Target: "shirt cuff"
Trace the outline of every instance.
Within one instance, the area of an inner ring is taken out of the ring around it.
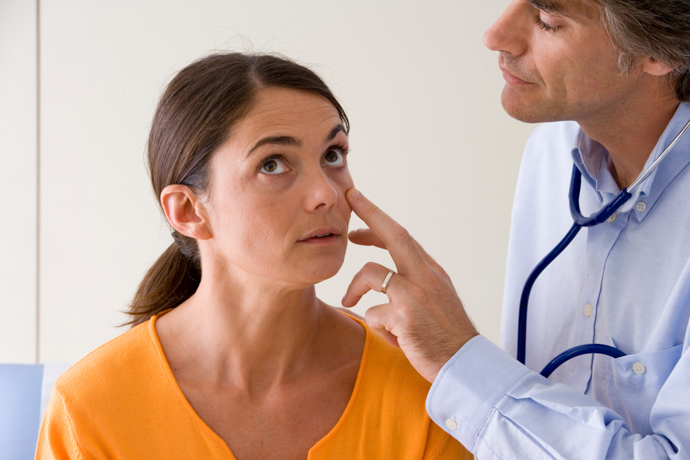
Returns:
[[[475,440],[485,421],[500,399],[522,378],[529,373],[529,369],[510,356],[490,341],[480,335],[467,342],[441,369],[431,388],[426,401],[426,409],[433,421],[469,449],[473,450]]]

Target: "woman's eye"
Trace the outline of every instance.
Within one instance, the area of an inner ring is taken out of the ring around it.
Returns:
[[[323,159],[325,164],[329,166],[342,166],[345,162],[345,156],[343,152],[339,150],[335,149],[331,149],[325,153]]]
[[[283,160],[279,158],[269,158],[262,163],[260,167],[260,171],[267,174],[274,175],[280,174],[286,172],[287,168]]]

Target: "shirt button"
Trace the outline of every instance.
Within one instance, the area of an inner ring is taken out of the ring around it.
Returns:
[[[592,305],[588,304],[584,306],[584,311],[583,311],[585,316],[589,317],[591,316],[593,312],[593,308]]]
[[[639,212],[643,212],[646,210],[647,206],[643,201],[641,201],[637,203],[636,208]]]
[[[638,362],[637,362],[633,364],[633,370],[636,374],[640,375],[644,373],[646,369],[645,367],[642,363]]]
[[[606,222],[611,223],[615,222],[617,218],[617,214],[615,213],[614,212],[606,221]]]
[[[452,419],[447,419],[445,423],[448,429],[452,430],[456,430],[458,427],[458,425],[456,421]]]

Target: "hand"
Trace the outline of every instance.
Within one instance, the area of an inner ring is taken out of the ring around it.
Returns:
[[[441,368],[464,344],[478,333],[467,315],[448,275],[407,231],[355,189],[350,189],[345,196],[353,210],[370,228],[350,232],[349,238],[355,244],[376,246],[388,250],[397,268],[397,273],[392,276],[385,291],[390,303],[372,307],[365,313],[365,321],[391,343],[401,348],[415,369],[429,382],[433,382]],[[350,308],[355,306],[364,294],[371,290],[382,292],[382,284],[390,269],[370,261],[354,277],[342,301],[342,306]]]

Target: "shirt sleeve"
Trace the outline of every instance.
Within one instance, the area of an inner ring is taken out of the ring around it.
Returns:
[[[74,434],[74,431],[62,398],[55,388],[54,388],[50,398],[45,416],[43,420],[39,435],[36,456],[36,460],[69,459],[84,459],[79,451]]]
[[[675,393],[660,395],[652,412],[652,426],[655,432],[647,437],[631,433],[621,417],[610,409],[562,384],[555,384],[525,367],[487,339],[480,336],[472,339],[444,366],[432,386],[427,399],[427,411],[433,420],[474,453],[479,460],[492,459],[557,459],[580,460],[614,459],[619,460],[690,459],[690,418],[687,392],[674,383],[673,375],[668,379],[669,387],[661,390]],[[684,375],[675,381],[685,380]]]

